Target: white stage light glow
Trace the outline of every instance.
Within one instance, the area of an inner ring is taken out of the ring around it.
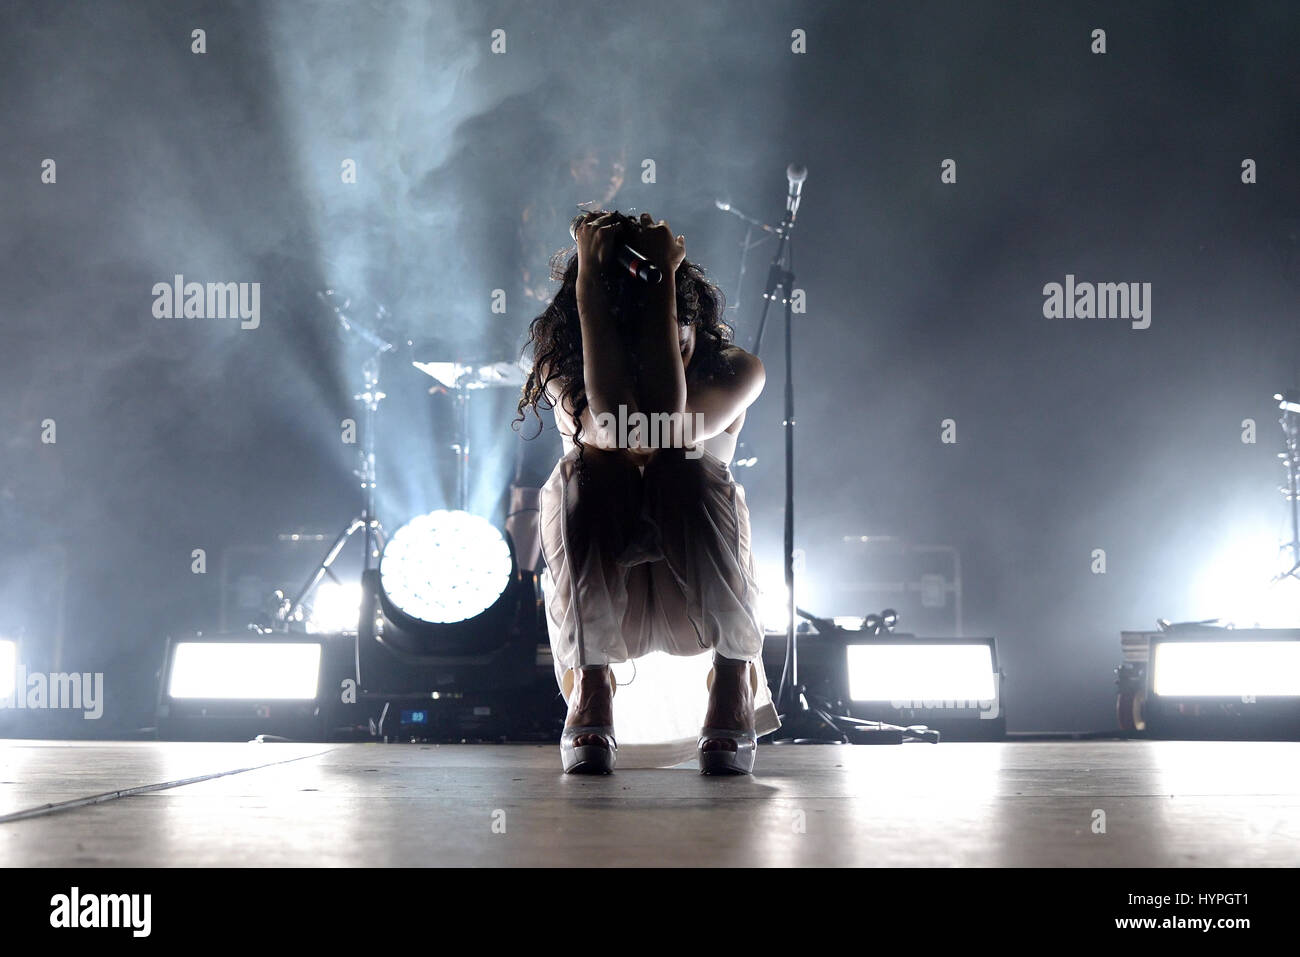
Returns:
[[[1237,697],[1300,696],[1300,642],[1290,641],[1157,641],[1153,644],[1152,671],[1152,689],[1156,695],[1164,697]]]
[[[864,702],[989,701],[997,697],[991,648],[985,644],[959,644],[894,642],[890,643],[869,642],[847,646],[847,663],[850,700]]]
[[[179,642],[174,649],[168,685],[169,697],[181,699],[285,700],[310,700],[316,698],[321,662],[321,644],[314,643],[265,641],[240,642]]]
[[[400,528],[386,546],[380,562],[380,585],[390,603],[412,619],[432,624],[450,624],[474,618],[493,605],[507,588],[514,567],[509,547],[501,532],[487,520],[463,511],[440,510],[415,518]]]
[[[789,591],[784,581],[784,571],[782,566],[759,567],[757,574],[757,581],[759,588],[759,604],[758,611],[761,624],[765,632],[772,634],[785,632],[788,620]],[[796,628],[799,621],[796,617]]]
[[[1185,619],[1217,619],[1234,624],[1238,627],[1289,628],[1300,627],[1300,579],[1277,576],[1289,566],[1286,554],[1278,550],[1278,535],[1272,530],[1261,527],[1239,533],[1235,539],[1220,548],[1214,560],[1206,565],[1188,592]]]
[[[362,590],[359,583],[343,583],[326,581],[318,585],[312,598],[310,615],[306,623],[306,632],[316,634],[356,633],[358,627],[362,597]]]

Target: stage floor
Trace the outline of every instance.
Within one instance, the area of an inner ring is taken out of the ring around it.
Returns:
[[[884,866],[1294,866],[1300,863],[1300,743],[1046,742],[835,747],[762,746],[755,778],[705,778],[691,768],[625,771],[606,777],[565,777],[554,746],[223,744],[0,741],[0,866],[20,866],[758,865]]]

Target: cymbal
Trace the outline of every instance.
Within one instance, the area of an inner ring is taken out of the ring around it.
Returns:
[[[431,377],[448,389],[478,389],[496,387],[520,387],[526,382],[527,374],[518,362],[503,360],[494,362],[474,363],[465,363],[454,361],[412,361],[413,366]]]

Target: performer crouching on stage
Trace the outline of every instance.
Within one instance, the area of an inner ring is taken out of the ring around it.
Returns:
[[[729,466],[747,410],[762,391],[766,375],[759,359],[730,343],[731,331],[722,319],[723,297],[699,266],[685,259],[685,237],[673,235],[667,222],[603,212],[583,214],[573,226],[576,249],[554,267],[562,287],[528,329],[533,365],[518,410],[551,408],[566,449],[542,491],[540,523],[543,554],[554,584],[545,596],[557,681],[569,707],[560,751],[566,773],[609,773],[616,764],[614,694],[638,694],[670,728],[673,708],[707,688],[639,688],[637,680],[617,690],[610,665],[663,651],[673,662],[712,653],[703,726],[686,741],[667,733],[655,743],[653,765],[666,766],[697,756],[702,773],[752,774],[758,737],[779,727],[762,664],[762,634],[744,490],[733,479]],[[662,282],[649,285],[625,273],[616,258],[624,244],[638,251],[664,274]]]

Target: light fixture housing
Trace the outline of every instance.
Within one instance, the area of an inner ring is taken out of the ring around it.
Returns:
[[[1130,645],[1136,636],[1146,638],[1146,660],[1137,664],[1144,669],[1143,705],[1145,729],[1151,736],[1202,739],[1258,738],[1292,740],[1300,739],[1300,629],[1237,629],[1197,623],[1173,626],[1160,632],[1124,634]]]
[[[160,738],[183,740],[246,740],[258,734],[270,734],[294,740],[323,740],[339,698],[335,690],[352,669],[351,644],[340,636],[314,636],[279,632],[264,634],[251,632],[203,634],[168,640],[161,675],[157,713]]]
[[[921,725],[940,731],[947,740],[994,740],[1005,735],[1006,725],[1002,676],[994,638],[922,638],[887,634],[876,637],[847,631],[844,646],[842,694],[852,716],[906,726]]]
[[[538,635],[545,636],[546,626],[535,573],[520,574],[511,540],[485,519],[462,511],[440,510],[418,517],[400,527],[384,548],[378,568],[363,573],[361,627],[357,637],[355,667],[360,697],[396,708],[419,710],[422,702],[437,701],[430,724],[443,725],[448,714],[475,696],[510,694],[533,686],[537,681]]]

